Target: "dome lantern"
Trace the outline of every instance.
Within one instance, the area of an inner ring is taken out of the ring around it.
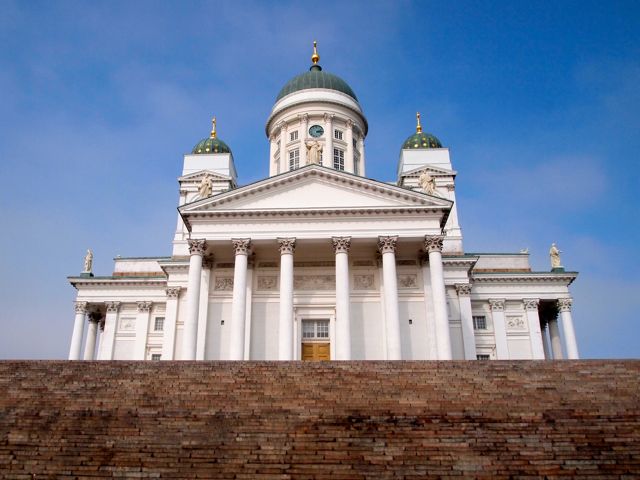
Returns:
[[[438,138],[434,134],[424,132],[421,123],[421,116],[418,111],[416,114],[416,133],[408,137],[404,142],[401,149],[426,149],[443,148],[442,144]]]
[[[232,153],[228,145],[217,137],[216,123],[217,124],[215,115],[212,119],[212,128],[209,137],[203,139],[196,144],[192,149],[191,154],[203,154]]]

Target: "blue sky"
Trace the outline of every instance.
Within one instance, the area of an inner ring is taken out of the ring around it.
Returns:
[[[636,2],[299,2],[0,2],[0,256],[0,358],[66,358],[72,328],[74,291],[65,276],[79,273],[86,248],[94,248],[96,274],[110,274],[113,256],[168,255],[175,223],[178,177],[184,153],[208,133],[212,114],[218,117],[219,136],[232,147],[241,184],[268,176],[268,144],[263,127],[278,90],[291,77],[308,69],[312,41],[317,38],[323,68],[344,78],[356,92],[368,118],[367,175],[380,180],[393,180],[400,146],[413,131],[415,110],[421,110],[425,127],[450,148],[457,177],[458,206],[467,251],[517,251],[528,246],[535,269],[548,270],[548,245],[557,241],[567,268],[581,272],[573,287],[575,325],[582,357],[640,357],[639,198],[640,98],[640,3]]]

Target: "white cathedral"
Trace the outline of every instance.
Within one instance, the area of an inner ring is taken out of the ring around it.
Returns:
[[[239,187],[231,148],[217,137],[215,119],[211,133],[185,155],[179,183],[178,217],[171,256],[116,258],[113,275],[99,276],[92,274],[92,252],[88,252],[83,273],[68,280],[78,290],[69,360],[353,360],[546,359],[578,358],[569,287],[578,274],[562,268],[556,246],[551,247],[552,270],[532,272],[528,253],[465,253],[456,205],[455,178],[449,151],[434,135],[423,132],[418,114],[416,131],[401,144],[395,184],[366,177],[365,142],[369,124],[354,92],[344,80],[321,69],[315,45],[310,69],[287,82],[278,95],[264,128],[269,142],[269,178]]]

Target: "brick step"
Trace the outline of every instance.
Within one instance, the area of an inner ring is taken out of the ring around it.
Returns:
[[[105,362],[0,361],[0,473],[0,478],[116,477],[174,478],[383,478],[438,476],[509,477],[515,475],[578,476],[640,475],[640,361],[486,362]]]

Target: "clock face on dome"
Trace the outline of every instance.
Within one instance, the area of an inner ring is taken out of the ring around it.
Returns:
[[[319,125],[312,125],[309,130],[309,134],[313,137],[320,137],[323,135],[324,131],[323,127]]]

